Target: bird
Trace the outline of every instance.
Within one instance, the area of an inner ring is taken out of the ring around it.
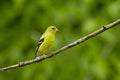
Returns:
[[[54,26],[49,26],[40,38],[40,39],[36,48],[35,57],[35,58],[39,56],[44,55],[50,50],[53,45],[55,41],[55,37],[56,33],[58,30],[58,28]]]

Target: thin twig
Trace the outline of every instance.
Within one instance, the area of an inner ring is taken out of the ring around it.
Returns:
[[[63,47],[47,55],[45,55],[37,57],[34,59],[26,61],[20,62],[17,64],[2,68],[0,68],[1,73],[2,71],[6,71],[11,69],[15,69],[15,68],[24,66],[29,65],[34,63],[39,62],[48,58],[50,58],[60,53],[61,52],[66,50],[79,44],[82,43],[91,38],[107,30],[110,28],[114,27],[119,24],[120,24],[120,19],[117,20],[105,26],[101,26],[103,27],[101,28],[96,31],[81,38]]]

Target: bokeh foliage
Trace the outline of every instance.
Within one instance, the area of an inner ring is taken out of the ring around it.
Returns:
[[[57,26],[59,28],[59,32],[57,34],[57,39],[55,44],[53,50],[59,49],[61,47],[69,43],[98,29],[102,26],[106,24],[110,23],[120,17],[120,0],[0,0],[0,67],[2,67],[17,63],[17,62],[32,59],[34,55],[35,48],[40,36],[48,26],[53,25]],[[91,39],[80,45],[70,49],[52,58],[39,63],[24,67],[0,73],[0,80],[120,80],[120,35],[119,37],[120,32],[120,28],[118,27],[107,31]]]

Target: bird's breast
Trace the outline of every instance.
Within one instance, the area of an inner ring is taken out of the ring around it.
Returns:
[[[44,38],[44,42],[41,44],[40,48],[39,48],[41,53],[44,53],[49,50],[52,46],[55,40],[55,36],[53,35],[48,35]]]

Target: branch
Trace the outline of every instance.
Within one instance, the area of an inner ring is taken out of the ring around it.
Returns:
[[[37,57],[34,59],[26,61],[20,62],[17,64],[12,65],[7,67],[1,68],[0,67],[0,72],[5,71],[12,69],[14,69],[18,67],[22,67],[28,65],[38,62],[40,62],[48,58],[50,58],[60,53],[61,52],[65,51],[66,50],[79,44],[82,43],[91,38],[98,35],[99,34],[111,28],[116,26],[116,25],[120,24],[120,19],[117,20],[105,26],[101,26],[103,27],[101,28],[96,31],[81,38],[63,47],[47,55],[44,55]]]

